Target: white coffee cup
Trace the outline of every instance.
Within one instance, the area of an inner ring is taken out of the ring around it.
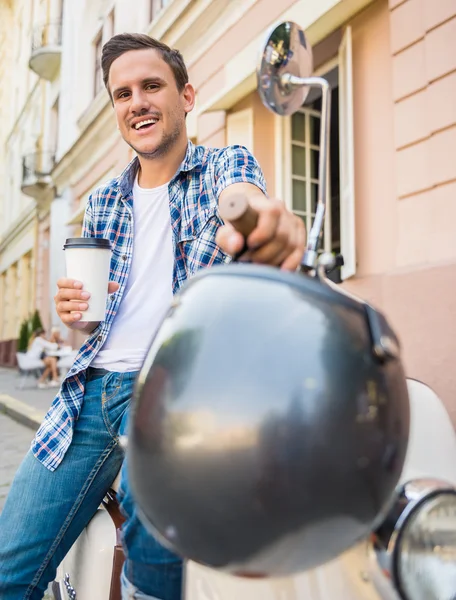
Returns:
[[[89,306],[87,310],[82,312],[82,321],[101,321],[105,320],[111,257],[111,244],[108,239],[100,238],[82,238],[68,238],[64,245],[66,264],[67,278],[82,282],[84,291],[90,292],[90,297],[87,301]]]

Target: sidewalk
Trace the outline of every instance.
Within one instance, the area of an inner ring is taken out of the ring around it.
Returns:
[[[0,367],[0,452],[1,457],[0,468],[0,512],[1,512],[14,475],[20,463],[30,446],[34,433],[41,423],[45,413],[52,402],[58,388],[53,388],[41,390],[36,387],[36,379],[29,377],[21,391],[18,387],[20,379],[17,369],[9,369]],[[50,600],[54,597],[49,586],[48,590],[44,595],[43,600]],[[20,425],[11,421],[1,413],[5,414],[17,421]]]
[[[35,378],[31,376],[27,378],[23,389],[19,389],[20,377],[17,369],[12,369],[0,367],[0,411],[6,414],[24,425],[36,430],[42,421],[59,388],[51,388],[42,390],[37,388]]]

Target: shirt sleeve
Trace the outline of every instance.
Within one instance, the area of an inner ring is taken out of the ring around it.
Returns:
[[[82,230],[82,237],[95,237],[95,230],[93,216],[93,195],[91,194],[89,198],[85,209]]]
[[[219,197],[222,191],[234,183],[249,183],[255,185],[265,194],[267,194],[265,179],[262,170],[254,156],[243,146],[236,145],[225,148],[217,161],[216,168],[216,189],[217,197]]]

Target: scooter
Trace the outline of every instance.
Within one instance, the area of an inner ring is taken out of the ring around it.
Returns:
[[[184,600],[455,600],[456,590],[456,435],[442,402],[426,384],[403,377],[398,340],[378,311],[338,290],[325,277],[334,266],[334,257],[317,253],[324,222],[329,125],[329,87],[326,80],[312,76],[312,54],[304,33],[295,23],[285,22],[271,30],[262,53],[258,74],[258,90],[265,105],[279,115],[293,114],[303,103],[311,86],[322,89],[321,142],[318,204],[300,274],[283,275],[270,268],[236,264],[216,268],[195,277],[176,300],[153,343],[137,382],[128,447],[132,485],[146,525],[166,544],[185,557]],[[115,503],[115,482],[108,498],[60,565],[53,589],[55,600],[118,600],[119,572],[122,560],[118,533],[122,520]],[[239,346],[224,325],[228,321],[239,336],[257,320],[264,331],[265,315],[277,299],[289,308],[289,322],[273,312],[279,324],[261,343],[262,361],[245,351],[252,339]],[[338,331],[337,355],[330,364],[322,363],[317,347],[318,327],[309,338],[308,323],[323,323],[334,316],[330,332]],[[220,208],[220,214],[246,236],[255,224],[255,213],[240,199]],[[198,324],[192,306],[210,297],[214,284],[232,300],[217,311],[209,306],[204,323]],[[198,356],[213,356],[216,339],[234,340],[230,350],[202,372]],[[291,398],[287,415],[279,418],[279,404],[266,415],[264,406],[275,401],[274,387],[283,391],[282,403]],[[265,351],[274,345],[288,355],[283,379],[277,372],[278,356]],[[176,371],[173,351],[182,351],[193,360],[181,361]],[[163,390],[157,390],[156,370],[167,373]],[[313,340],[310,349],[300,345],[298,331],[302,323],[304,339]],[[321,382],[335,382],[340,376],[339,386],[318,389]],[[207,385],[225,395],[220,402]],[[344,369],[338,366],[341,353],[347,357]],[[303,354],[298,362],[288,347]],[[151,434],[150,419],[159,424]],[[300,311],[313,317],[299,320]],[[238,383],[237,396],[233,392],[233,379]],[[290,387],[298,376],[300,388]],[[268,379],[258,392],[258,382]],[[211,329],[204,328],[209,315]]]
[[[368,537],[326,565],[285,578],[261,580],[244,579],[222,573],[189,560],[185,566],[185,588],[183,600],[324,600],[420,600],[422,596],[402,596],[392,577],[393,563],[385,564],[376,539]],[[443,493],[446,488],[455,499],[456,471],[454,458],[456,454],[456,436],[447,412],[442,402],[432,389],[422,382],[408,378],[407,383],[410,402],[411,425],[406,460],[398,487],[397,499],[393,511],[400,507],[392,524],[401,527],[401,519],[426,506],[425,499],[435,493],[444,482]],[[120,568],[115,569],[115,555],[121,552],[118,535],[120,531],[121,520],[115,500],[116,480],[107,500],[114,507],[111,513],[102,505],[59,567],[52,589],[55,600],[120,600]],[[397,536],[390,545],[384,543],[383,552],[387,551],[399,561],[404,548],[395,546]],[[409,482],[423,482],[422,491],[408,487]],[[447,596],[426,596],[446,600],[453,598],[454,587]],[[455,509],[448,516],[453,522],[454,531]]]

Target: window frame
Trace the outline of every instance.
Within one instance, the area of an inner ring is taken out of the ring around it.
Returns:
[[[354,139],[352,31],[348,25],[343,34],[339,48],[338,54],[314,71],[313,75],[322,76],[338,67],[339,109],[339,160],[340,182],[339,186],[340,206],[340,246],[345,265],[341,269],[341,279],[345,281],[356,274],[355,190]],[[292,168],[291,116],[283,117],[275,115],[275,131],[276,195],[283,199],[288,209],[292,210],[292,183],[293,179]],[[330,196],[327,200],[328,211],[325,220],[325,251],[331,245],[331,233]],[[327,185],[328,195],[330,191]]]
[[[344,258],[344,265],[341,269],[341,278],[345,280],[355,275],[357,266],[356,255],[355,186],[354,143],[353,77],[352,31],[351,26],[347,26],[343,34],[339,49],[339,132],[340,140],[339,144],[340,152],[340,217],[341,221],[340,230],[340,238],[341,252]]]
[[[320,152],[320,146],[313,144],[311,140],[310,127],[312,118],[317,118],[321,121],[321,112],[309,107],[302,107],[292,115],[302,114],[304,117],[304,141],[292,138],[292,116],[290,118],[291,172],[290,170],[291,182],[291,208],[293,212],[305,220],[306,230],[310,231],[312,225],[315,217],[315,212],[312,211],[312,186],[318,185],[318,178],[312,177],[312,170],[311,157],[312,151],[316,151]],[[306,210],[302,211],[293,207],[293,186],[295,180],[305,184],[306,192]],[[293,172],[293,146],[301,148],[305,150],[305,174],[301,175]],[[328,192],[327,203],[331,196]],[[315,197],[315,205],[319,198]],[[325,230],[326,228],[326,220],[325,222]]]

